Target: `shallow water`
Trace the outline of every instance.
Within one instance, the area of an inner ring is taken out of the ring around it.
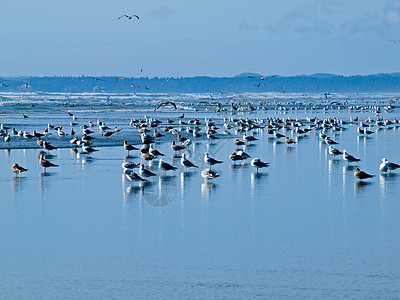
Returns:
[[[10,149],[0,153],[0,186],[2,193],[0,204],[0,274],[1,298],[166,298],[202,299],[207,298],[240,299],[246,298],[355,299],[400,298],[400,259],[398,253],[400,242],[400,175],[399,170],[381,176],[378,167],[382,156],[399,163],[400,128],[393,127],[375,131],[370,137],[358,136],[356,124],[350,124],[345,131],[326,133],[339,143],[337,149],[346,149],[361,160],[360,164],[348,166],[339,156],[335,160],[327,152],[327,146],[321,142],[316,131],[311,131],[291,147],[272,138],[263,130],[254,131],[258,141],[244,148],[247,153],[272,164],[256,173],[249,160],[235,166],[228,157],[235,147],[231,140],[239,136],[233,132],[214,142],[203,140],[191,144],[185,153],[200,169],[185,171],[170,148],[171,135],[155,147],[165,154],[165,160],[177,166],[179,170],[162,175],[155,162],[149,166],[158,175],[145,183],[132,186],[122,174],[121,164],[127,154],[122,146],[102,147],[90,157],[66,147],[53,151],[51,161],[61,166],[48,169],[46,176],[36,160],[40,149]],[[200,177],[200,171],[205,167],[202,154],[206,151],[225,163],[213,167],[221,176],[207,183]],[[126,124],[131,112],[121,115],[111,112],[99,111],[109,125],[125,126],[123,131],[135,132]],[[249,117],[287,116],[304,118],[309,113],[302,111],[284,113],[268,110],[240,114]],[[376,117],[372,112],[318,112],[310,113],[318,117]],[[377,176],[362,184],[352,175],[356,166]],[[30,170],[16,178],[9,169],[15,161]],[[188,113],[188,117],[209,115],[220,121],[231,113],[213,114],[201,111]],[[51,122],[70,122],[63,111],[47,119]],[[20,115],[10,113],[2,118],[12,125],[20,121]],[[181,112],[160,112],[158,116],[176,118]],[[36,111],[27,118],[33,125],[20,125],[32,131]],[[79,122],[97,117],[81,112]],[[396,112],[381,115],[385,118],[399,118]],[[297,136],[292,132],[285,132],[290,136]]]

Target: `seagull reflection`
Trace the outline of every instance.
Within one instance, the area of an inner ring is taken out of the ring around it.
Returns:
[[[362,181],[361,180],[354,183],[354,188],[355,192],[359,192],[361,191],[368,186],[372,184],[372,182]]]
[[[42,154],[43,156],[43,158],[46,159],[53,159],[57,156],[56,155],[50,154],[44,151],[39,151],[37,155],[37,156],[39,159]]]
[[[79,151],[75,148],[71,148],[70,151],[71,154],[75,156],[77,156],[78,152]]]
[[[21,177],[17,176],[19,177],[12,177],[12,190],[14,194],[19,191],[24,187],[24,183],[26,180],[26,178],[25,177]]]
[[[380,180],[383,180],[387,182],[390,182],[398,180],[398,178],[396,178],[400,175],[397,173],[383,173],[381,174],[380,175]]]
[[[6,155],[9,156],[10,154],[10,149],[6,148],[8,149],[4,149]]]
[[[254,191],[259,190],[261,190],[261,188],[264,188],[265,181],[267,178],[268,177],[268,173],[251,173],[251,178],[250,180],[252,195],[254,195]]]
[[[194,171],[182,171],[181,173],[181,177],[182,176],[185,178],[189,178],[194,177],[192,176],[198,172]]]
[[[287,146],[286,149],[286,153],[291,153],[293,151],[295,147],[289,146]]]
[[[347,171],[347,172],[354,171],[356,167],[357,166],[351,165],[346,165],[348,166],[343,166],[343,170],[344,172]]]
[[[143,190],[143,186],[130,186],[126,188],[125,195],[127,196],[138,193],[139,191]]]
[[[218,187],[218,185],[213,182],[205,181],[204,181],[201,186],[201,193],[204,198],[208,201],[213,192],[215,192]]]

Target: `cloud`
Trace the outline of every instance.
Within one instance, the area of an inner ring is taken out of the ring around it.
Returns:
[[[374,12],[358,13],[354,13],[350,19],[339,21],[337,20],[349,13],[344,11],[345,7],[344,1],[340,0],[328,0],[324,1],[312,0],[301,6],[299,6],[285,14],[279,21],[274,24],[267,24],[265,27],[271,34],[280,35],[313,36],[326,36],[346,34],[355,35],[365,35],[391,33],[400,33],[400,0],[389,0],[382,4],[382,9]],[[340,17],[336,19],[334,18],[335,14]]]
[[[160,19],[164,19],[169,17],[173,15],[175,13],[172,10],[167,7],[163,6],[151,12],[150,15],[156,18]]]
[[[257,22],[250,22],[246,20],[244,20],[238,25],[238,29],[241,30],[246,31],[259,30],[260,28],[260,27]]]
[[[270,33],[279,35],[292,33],[306,35],[327,35],[331,34],[335,27],[327,20],[327,16],[338,13],[343,1],[339,0],[333,0],[321,1],[313,0],[288,12],[275,24],[267,24],[266,28]]]
[[[384,20],[389,24],[391,24],[396,25],[400,23],[400,1],[389,1],[385,7],[384,12]]]
[[[344,22],[340,25],[339,29],[343,32],[356,35],[363,34],[384,34],[390,32],[399,32],[400,18],[400,0],[394,1],[387,1],[387,3],[384,7],[382,11],[371,13],[366,13],[362,16]]]
[[[351,34],[366,34],[377,33],[381,32],[384,28],[384,24],[383,24],[381,15],[374,13],[366,13],[366,14],[358,18],[351,19],[344,22],[339,26],[340,32]]]

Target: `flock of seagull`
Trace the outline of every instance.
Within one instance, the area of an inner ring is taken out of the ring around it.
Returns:
[[[187,120],[183,114],[174,120],[168,118],[165,122],[145,116],[143,120],[131,119],[129,125],[137,129],[140,134],[142,147],[138,148],[124,140],[123,145],[130,159],[130,151],[140,151],[143,162],[136,163],[125,160],[122,164],[123,172],[130,183],[146,181],[157,174],[146,167],[148,162],[158,158],[158,168],[165,174],[177,170],[176,166],[167,162],[163,159],[164,154],[155,148],[155,141],[164,136],[171,139],[171,148],[175,153],[175,157],[180,157],[180,165],[186,169],[200,168],[188,159],[187,153],[181,151],[186,149],[196,139],[217,140],[221,138],[221,129],[214,120],[206,118],[202,122],[198,119]],[[371,118],[361,121],[356,118],[351,118],[347,121],[336,118],[319,119],[315,117],[302,120],[298,119],[272,117],[267,119],[253,118],[231,118],[225,118],[222,127],[223,133],[228,134],[232,129],[242,133],[242,138],[236,138],[232,141],[236,147],[228,157],[234,164],[251,157],[240,146],[257,142],[259,139],[249,132],[255,129],[264,130],[272,137],[278,140],[283,139],[289,145],[297,143],[298,139],[312,131],[319,131],[319,138],[329,146],[328,153],[334,157],[341,155],[344,161],[348,163],[359,163],[360,159],[348,153],[345,149],[341,151],[335,147],[338,143],[325,134],[328,130],[337,131],[344,130],[347,123],[359,124],[357,132],[363,135],[369,135],[375,132],[368,129],[374,126],[381,127],[400,126],[400,120],[384,120],[379,116],[375,120]],[[99,150],[93,147],[93,142],[95,138],[91,136],[97,126],[103,136],[107,137],[122,130],[116,126],[113,131],[103,122],[97,119],[97,123],[90,122],[86,125],[80,125],[83,134],[80,139],[72,127],[70,134],[75,137],[69,141],[72,147],[81,147],[82,153],[88,155]],[[55,131],[60,138],[67,136],[62,130],[62,126],[57,127],[49,124],[42,134],[35,131],[31,134],[26,131],[17,131],[1,124],[0,135],[4,137],[4,142],[9,143],[11,139],[10,130],[13,135],[36,139],[39,146],[48,153],[57,148],[44,139],[51,134],[51,130]],[[209,152],[204,152],[204,163],[209,167],[201,171],[201,176],[207,181],[219,177],[218,171],[211,169],[216,165],[222,164],[223,161],[212,157]],[[400,168],[400,165],[383,158],[379,170],[384,173],[393,171]],[[46,159],[46,152],[42,151],[39,155],[39,163],[44,169],[45,174],[47,168],[59,166]],[[259,158],[253,158],[250,164],[256,169],[257,175],[260,169],[270,167],[269,163],[263,161]],[[376,176],[356,168],[353,175],[361,181]],[[16,175],[29,170],[16,163],[10,168]],[[77,118],[73,113],[67,112],[72,117],[71,126],[77,126]],[[282,133],[292,131],[296,134],[296,138],[292,138]],[[163,134],[157,131],[157,127],[162,126],[164,122]],[[203,134],[201,125],[205,125]],[[139,172],[134,172],[137,167]]]

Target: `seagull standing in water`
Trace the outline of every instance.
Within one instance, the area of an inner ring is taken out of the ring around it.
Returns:
[[[390,171],[395,170],[399,168],[400,168],[400,165],[396,163],[390,162],[385,158],[384,159],[383,157],[382,162],[379,168],[382,172],[387,172],[388,170]]]
[[[15,164],[13,164],[11,168],[12,172],[14,172],[16,175],[17,178],[18,174],[29,170],[25,168],[24,169],[21,165],[20,167],[16,162]]]
[[[223,163],[223,161],[220,161],[215,159],[211,157],[210,157],[208,152],[206,152],[202,155],[206,156],[204,158],[204,162],[208,164],[210,167],[210,171],[212,166],[212,165],[219,164]]]
[[[125,169],[124,173],[125,173],[126,178],[130,181],[131,181],[131,185],[133,186],[135,181],[146,181],[148,180],[144,179],[138,175],[133,171],[129,169]]]
[[[213,171],[209,169],[204,169],[201,173],[202,178],[203,178],[207,181],[211,179],[213,179],[219,177],[220,175]]]
[[[88,145],[83,144],[82,147],[82,151],[87,154],[90,155],[90,153],[95,152],[100,150],[95,149]]]
[[[139,149],[129,144],[128,144],[126,140],[122,141],[124,142],[124,146],[125,150],[129,151],[128,152],[128,156],[129,156],[129,152],[135,150],[139,150]]]
[[[159,167],[164,173],[165,176],[166,171],[175,170],[178,168],[176,167],[175,167],[163,161],[165,160],[161,159],[159,161]]]
[[[256,138],[252,135],[247,135],[247,137],[244,133],[243,135],[243,140],[247,142],[257,141],[258,139]]]
[[[180,160],[182,167],[183,165],[186,169],[191,167],[198,168],[198,166],[197,166],[190,161],[186,158],[186,154],[184,153],[182,153],[181,158],[181,162]]]
[[[141,162],[139,165],[140,166],[139,171],[139,173],[141,176],[148,177],[156,176],[156,174],[149,170],[144,168],[144,166]]]
[[[359,162],[361,159],[356,158],[348,153],[346,150],[343,150],[343,160],[347,161],[348,165],[351,162]]]
[[[388,171],[389,167],[388,168],[389,162],[386,158],[382,158],[381,162],[382,160],[382,162],[379,167],[379,169],[382,173],[386,173]]]
[[[263,162],[259,159],[261,158],[255,158],[251,161],[251,165],[257,169],[257,175],[258,173],[258,169],[261,168],[267,167],[271,164],[264,162]]]
[[[45,159],[43,154],[40,155],[39,163],[43,168],[44,166],[44,173],[46,173],[46,169],[49,167],[58,167],[58,165],[54,164],[49,161]]]
[[[372,178],[376,175],[372,175],[360,170],[359,168],[356,168],[354,172],[354,176],[357,178],[361,180],[371,178]]]
[[[342,152],[330,145],[328,149],[329,154],[334,156],[334,159],[336,155],[339,155],[344,154]]]

